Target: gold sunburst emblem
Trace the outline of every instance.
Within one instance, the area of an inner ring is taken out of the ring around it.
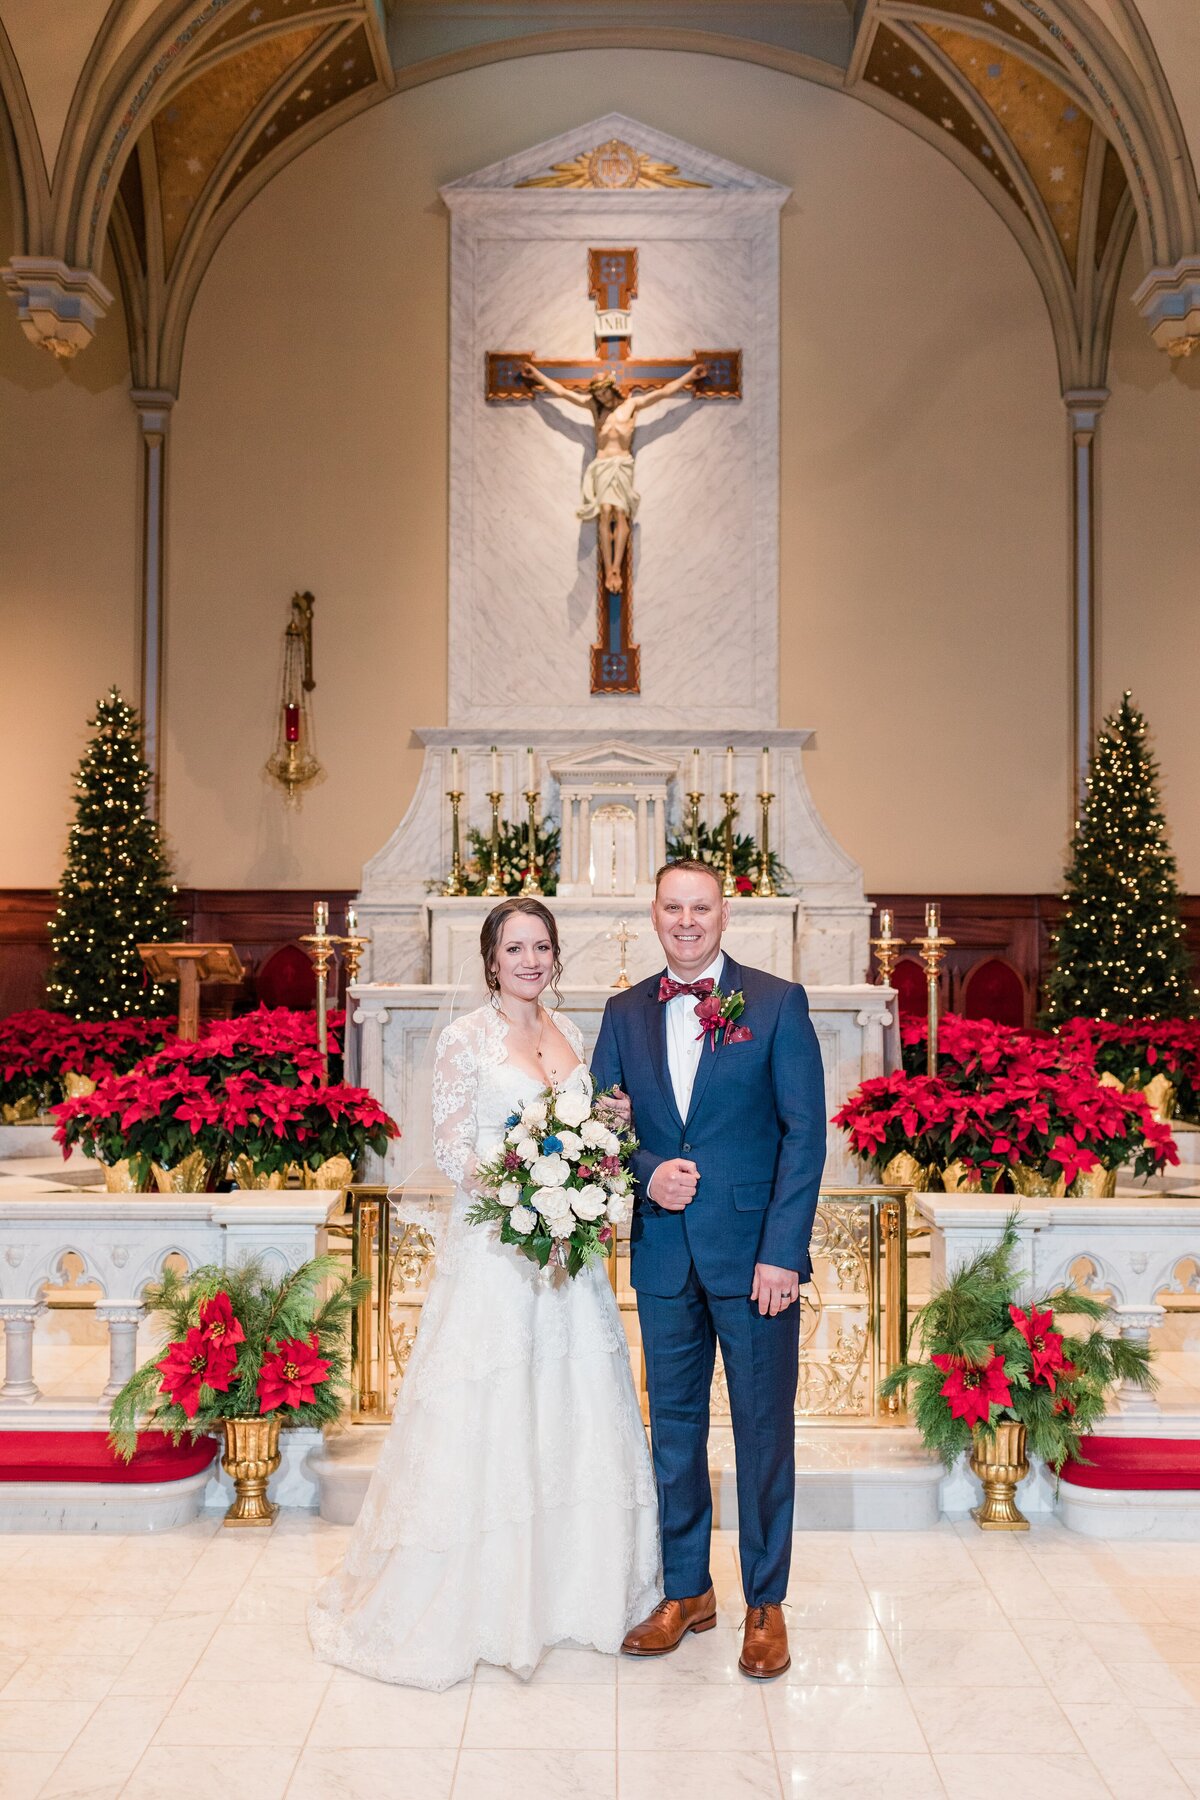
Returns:
[[[624,141],[614,138],[566,162],[553,165],[549,174],[524,180],[516,184],[520,188],[583,189],[601,189],[605,190],[707,188],[710,184],[685,178],[679,174],[677,165],[649,157]]]

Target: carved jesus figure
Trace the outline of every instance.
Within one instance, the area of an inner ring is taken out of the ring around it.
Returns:
[[[595,432],[596,455],[584,473],[577,517],[597,520],[604,585],[609,592],[621,592],[622,568],[639,499],[635,490],[633,440],[639,413],[649,406],[683,392],[706,374],[705,364],[697,363],[681,376],[656,389],[625,398],[613,373],[603,371],[592,379],[586,392],[577,392],[544,375],[532,362],[522,364],[523,377],[538,390],[592,412]]]

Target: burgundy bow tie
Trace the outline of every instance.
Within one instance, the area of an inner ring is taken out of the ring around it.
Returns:
[[[665,974],[660,980],[658,998],[660,1002],[667,1002],[681,995],[690,995],[700,999],[710,997],[715,987],[714,979],[706,977],[691,983],[680,982]]]

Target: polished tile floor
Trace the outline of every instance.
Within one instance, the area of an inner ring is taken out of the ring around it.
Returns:
[[[442,1696],[377,1685],[313,1661],[301,1621],[315,1579],[339,1557],[347,1532],[294,1513],[266,1533],[224,1533],[214,1517],[163,1538],[0,1537],[0,1800],[564,1800],[836,1800],[984,1800],[1042,1791],[1060,1799],[1163,1800],[1200,1793],[1200,1545],[1094,1545],[1045,1522],[1026,1536],[982,1536],[968,1520],[921,1535],[820,1534],[797,1538],[790,1608],[793,1668],[775,1685],[752,1685],[736,1672],[740,1599],[732,1539],[720,1533],[713,1553],[722,1624],[661,1662],[636,1663],[565,1648],[552,1653],[529,1685],[493,1668]]]

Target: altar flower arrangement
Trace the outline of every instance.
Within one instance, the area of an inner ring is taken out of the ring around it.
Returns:
[[[1129,1382],[1148,1391],[1157,1386],[1147,1345],[1112,1334],[1113,1309],[1090,1295],[1062,1288],[1023,1306],[1018,1299],[1025,1277],[1016,1269],[1017,1217],[1008,1218],[1001,1240],[958,1269],[921,1310],[913,1323],[922,1353],[887,1375],[880,1391],[886,1396],[908,1391],[910,1410],[926,1445],[950,1467],[962,1452],[974,1448],[977,1465],[987,1467],[988,1446],[1005,1423],[1022,1427],[1020,1465],[1025,1445],[1057,1473],[1068,1458],[1084,1461],[1080,1443],[1105,1413],[1108,1391],[1116,1382]],[[1087,1330],[1072,1331],[1072,1322],[1085,1323]]]
[[[864,1080],[834,1116],[832,1121],[847,1133],[853,1153],[881,1179],[890,1179],[897,1159],[905,1156],[923,1168],[939,1168],[951,1161],[956,1153],[951,1148],[951,1132],[961,1135],[968,1101],[941,1078],[908,1074],[901,1070]]]
[[[315,1257],[277,1279],[269,1275],[261,1257],[230,1267],[204,1266],[185,1278],[169,1268],[145,1293],[146,1304],[164,1325],[161,1347],[129,1378],[110,1408],[110,1442],[127,1461],[133,1455],[139,1431],[151,1429],[168,1433],[174,1442],[218,1430],[227,1419],[278,1413],[283,1424],[319,1426],[337,1421],[349,1382],[349,1327],[353,1308],[369,1289],[369,1281],[345,1278],[341,1258]]]
[[[164,1020],[134,1017],[117,1020],[80,1021],[43,1009],[29,1009],[0,1019],[0,1122],[13,1123],[39,1117],[71,1090],[78,1091],[104,1075],[124,1072],[165,1042],[169,1034]]]
[[[382,1157],[390,1140],[400,1135],[396,1124],[368,1091],[344,1083],[324,1084],[307,1081],[292,1085],[263,1078],[250,1070],[225,1079],[221,1121],[227,1136],[227,1160],[239,1186],[283,1185],[290,1179],[309,1185],[347,1185],[367,1148]]]
[[[631,1130],[615,1120],[604,1105],[605,1095],[587,1096],[573,1090],[559,1091],[547,1086],[531,1103],[508,1117],[502,1148],[478,1166],[473,1183],[478,1197],[466,1216],[471,1224],[500,1224],[499,1239],[542,1267],[564,1268],[571,1278],[608,1253],[617,1229],[630,1217],[632,1185],[628,1162],[638,1143]]]

